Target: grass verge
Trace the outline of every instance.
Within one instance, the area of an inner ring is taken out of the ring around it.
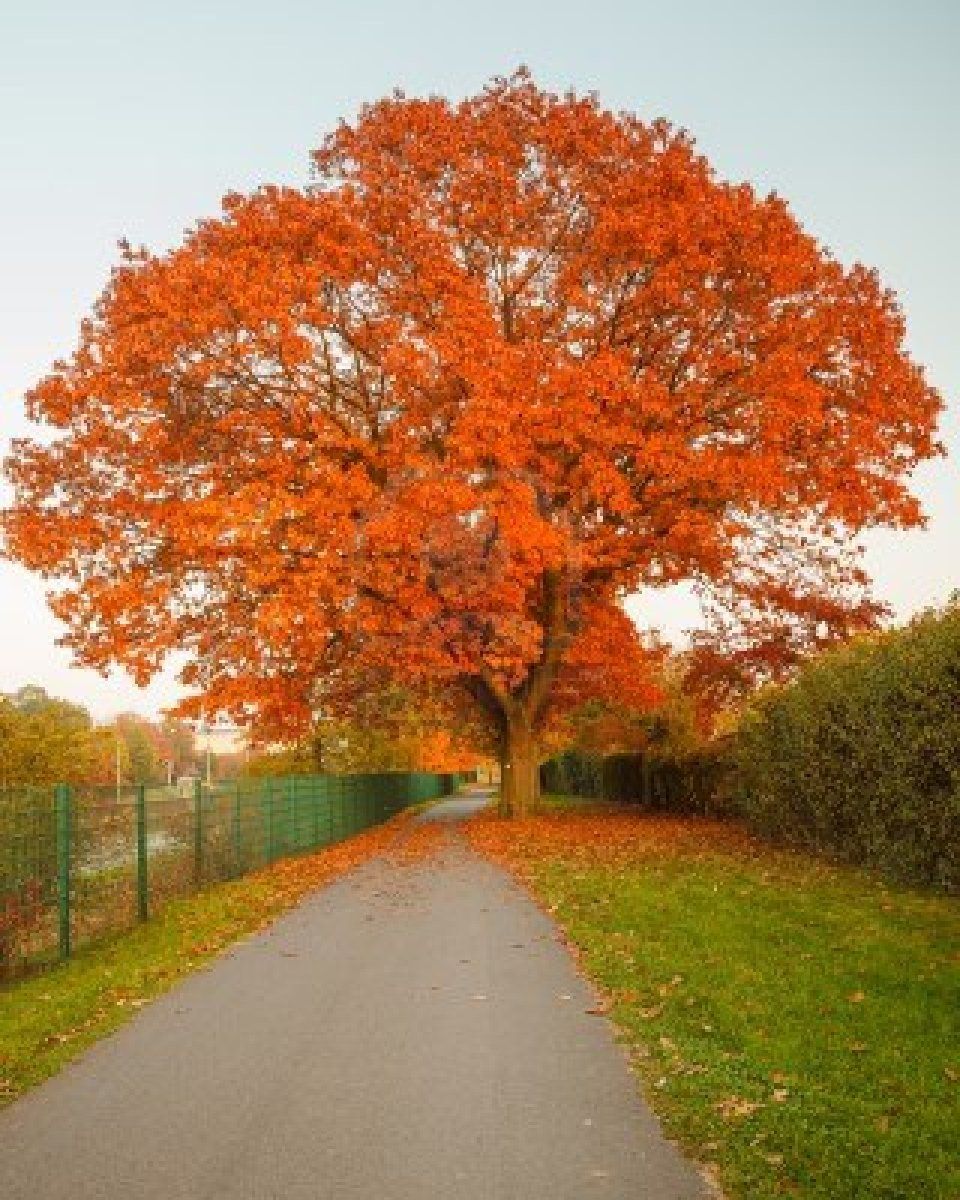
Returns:
[[[0,991],[0,1108],[56,1072],[90,1045],[131,1018],[147,1002],[171,988],[181,977],[206,963],[230,944],[268,924],[275,917],[296,905],[305,895],[373,857],[397,847],[405,859],[417,855],[418,838],[408,833],[409,814],[404,813],[391,821],[313,854],[281,860],[265,870],[167,903],[156,917],[128,932],[114,935],[82,949],[66,964]]]
[[[801,1197],[822,1200],[946,1200],[960,1195],[958,1017],[960,1013],[960,915],[955,899],[888,886],[865,873],[767,847],[728,825],[612,811],[564,801],[555,810],[518,823],[479,816],[468,830],[475,847],[510,866],[558,920],[585,972],[598,986],[666,1130],[709,1167],[729,1197]]]

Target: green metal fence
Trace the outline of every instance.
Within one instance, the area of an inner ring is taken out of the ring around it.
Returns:
[[[149,917],[164,902],[208,883],[244,875],[280,858],[336,843],[386,820],[410,805],[452,794],[467,777],[458,774],[384,773],[380,774],[272,777],[229,781],[208,786],[197,783],[186,790],[137,786],[109,789],[86,786],[22,787],[0,791],[0,979],[18,976],[69,957],[75,947]]]

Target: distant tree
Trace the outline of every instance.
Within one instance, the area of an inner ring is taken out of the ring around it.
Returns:
[[[412,687],[434,683],[487,724],[504,766],[504,803],[519,812],[534,802],[541,742],[554,719],[592,697],[641,706],[651,698],[643,647],[620,605],[625,592],[689,580],[712,602],[723,672],[771,674],[878,617],[852,539],[866,526],[915,526],[922,515],[907,486],[912,467],[937,451],[933,430],[941,402],[905,349],[905,322],[894,297],[865,266],[846,269],[801,228],[782,199],[721,182],[682,131],[603,109],[595,98],[547,94],[522,72],[458,103],[389,97],[338,128],[315,153],[316,185],[305,191],[276,187],[226,199],[222,218],[203,222],[165,257],[127,248],[74,353],[29,394],[28,414],[58,434],[17,442],[10,472],[16,495],[5,523],[12,555],[63,583],[52,603],[80,660],[99,668],[119,661],[146,679],[174,648],[191,652],[184,676],[202,704],[257,718],[278,737],[304,735],[320,713],[346,713],[372,677]]]
[[[309,735],[292,744],[259,753],[248,759],[243,772],[250,775],[365,772],[378,771],[453,771],[468,768],[477,762],[477,745],[483,734],[472,727],[457,726],[442,699],[395,686],[369,691],[358,698],[351,717],[317,719]]]
[[[25,685],[18,689],[9,699],[13,706],[21,712],[27,714],[34,714],[41,711],[50,702],[50,698],[44,688],[38,685]]]
[[[118,738],[115,728],[111,725],[101,725],[92,727],[87,742],[87,754],[83,777],[84,782],[104,787],[108,786],[115,787],[118,780],[128,783],[135,780],[128,743],[122,738]]]
[[[0,697],[0,790],[18,782],[18,766],[16,745],[18,720],[20,715],[8,697]]]
[[[129,758],[129,783],[159,783],[166,779],[166,771],[161,754],[162,744],[159,730],[148,721],[135,713],[125,713],[117,716],[114,723],[114,729],[117,736],[125,744]]]
[[[266,750],[248,757],[241,770],[242,775],[250,777],[304,775],[316,773],[316,768],[309,751],[301,744],[291,746]]]
[[[161,722],[159,727],[161,754],[163,761],[172,763],[172,772],[175,777],[186,774],[195,769],[196,763],[196,740],[194,731],[187,722],[175,717],[165,717]]]
[[[656,703],[640,709],[610,701],[590,701],[575,711],[551,741],[553,750],[570,748],[592,755],[601,756],[616,753],[644,753],[651,756],[671,759],[684,757],[700,748],[713,732],[714,711],[691,686],[690,656],[676,656],[663,659],[658,676],[660,695]]]
[[[85,782],[89,780],[94,760],[94,730],[89,713],[79,705],[49,697],[43,688],[31,686],[21,689],[10,698],[0,699],[0,786],[23,785],[49,785],[60,781]]]

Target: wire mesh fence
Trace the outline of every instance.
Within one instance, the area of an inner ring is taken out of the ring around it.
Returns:
[[[196,780],[189,788],[132,786],[109,789],[89,786],[19,787],[0,791],[0,979],[10,979],[68,958],[74,948],[143,920],[168,900],[210,883],[244,875],[280,858],[331,845],[384,821],[410,805],[451,794],[467,777],[453,774],[385,773],[357,775],[314,775],[233,780],[208,786]]]

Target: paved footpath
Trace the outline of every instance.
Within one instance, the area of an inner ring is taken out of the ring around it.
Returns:
[[[129,1025],[91,1049],[56,1077],[0,1114],[0,1198],[14,1200],[562,1200],[585,1197],[684,1200],[709,1194],[698,1174],[665,1139],[644,1103],[606,1020],[586,1013],[594,999],[557,940],[556,929],[508,877],[454,840],[438,857],[405,866],[380,859],[318,893],[263,933],[250,938],[143,1010]],[[456,822],[485,801],[481,798],[449,800],[430,811],[429,819]]]

